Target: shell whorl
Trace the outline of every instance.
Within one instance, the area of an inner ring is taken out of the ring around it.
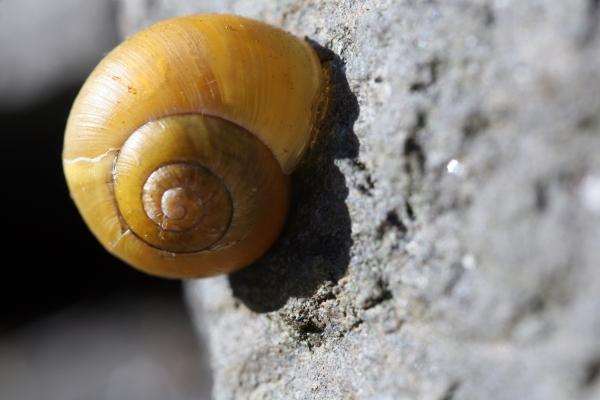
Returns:
[[[163,21],[133,36],[112,51],[91,74],[77,97],[68,120],[63,151],[63,167],[71,195],[88,226],[107,249],[130,264],[147,272],[167,277],[202,277],[230,271],[247,265],[265,253],[282,229],[289,203],[289,176],[312,140],[325,83],[321,65],[313,49],[305,42],[281,30],[257,21],[230,15],[196,15]]]
[[[196,114],[160,118],[144,125],[133,133],[124,144],[116,158],[112,173],[116,205],[125,226],[142,241],[157,249],[175,253],[191,253],[210,249],[216,246],[229,247],[246,238],[249,228],[263,223],[256,218],[274,197],[272,184],[280,185],[285,178],[268,148],[245,130],[223,119]]]
[[[169,232],[186,232],[201,226],[209,234],[214,235],[214,239],[203,245],[194,246],[196,251],[204,249],[221,237],[230,223],[232,212],[232,202],[229,192],[220,179],[207,169],[193,163],[177,162],[157,168],[148,178],[144,184],[142,194],[142,202],[145,213],[161,230]]]

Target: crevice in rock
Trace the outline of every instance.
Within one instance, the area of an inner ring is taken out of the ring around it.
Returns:
[[[303,323],[298,326],[298,331],[302,334],[320,334],[324,331],[324,327],[320,324],[316,323],[317,322],[311,319],[308,319]]]
[[[321,306],[327,301],[336,299],[336,295],[333,289],[333,285],[330,282],[323,285],[312,297],[294,305],[287,306],[278,314],[290,335],[296,344],[304,344],[311,348],[320,346],[324,339],[324,332],[331,323],[331,321],[320,313]]]
[[[320,346],[323,340],[322,335],[327,325],[321,321],[320,322],[311,310],[307,308],[304,308],[296,313],[292,313],[288,315],[283,315],[282,320],[288,328],[291,337],[294,338],[296,343],[302,343],[307,345],[312,348]]]
[[[417,79],[409,86],[409,92],[420,92],[424,91],[428,89],[437,83],[439,76],[439,68],[442,62],[437,57],[433,57],[430,61],[418,65],[418,75],[421,77]]]
[[[409,158],[406,166],[406,170],[409,174],[418,169],[418,171],[423,172],[424,168],[425,157],[422,149],[420,145],[416,140],[416,139],[413,135],[406,140],[404,154]]]
[[[353,158],[352,163],[359,171],[366,171],[367,169],[366,165],[362,162],[360,160],[354,159]]]
[[[579,130],[586,131],[590,131],[594,130],[597,126],[598,124],[598,120],[596,115],[591,114],[583,117],[577,122],[577,129]]]
[[[416,120],[414,125],[410,130],[408,136],[405,141],[403,150],[404,160],[404,169],[408,179],[406,190],[406,197],[407,213],[413,221],[416,217],[411,201],[413,194],[417,192],[422,178],[425,172],[426,156],[424,151],[418,139],[418,136],[422,130],[426,128],[428,121],[428,113],[424,110],[419,110],[416,114]]]
[[[547,187],[544,182],[537,182],[535,185],[535,207],[538,212],[543,213],[547,209],[548,205],[548,200]]]
[[[415,220],[415,213],[413,208],[410,202],[409,201],[405,201],[405,206],[406,212],[410,220],[413,221]]]
[[[347,331],[342,334],[341,337],[345,336],[346,333],[353,331],[359,328],[364,322],[365,321],[361,318],[357,318],[352,324]]]
[[[455,381],[448,387],[444,393],[440,398],[440,400],[454,400],[455,398],[456,393],[460,386],[460,382],[456,381]]]
[[[363,178],[361,182],[356,185],[357,189],[363,194],[368,196],[372,196],[372,190],[374,189],[375,185],[372,175],[368,170],[365,164],[357,159],[352,159],[352,165],[360,172],[357,177],[359,178]]]
[[[365,177],[365,182],[360,184],[358,184],[357,188],[361,193],[366,195],[369,196],[373,196],[372,191],[374,188],[374,182],[372,177],[370,174],[366,174]]]
[[[395,210],[392,210],[387,213],[385,220],[381,222],[377,230],[377,239],[380,240],[384,237],[387,232],[393,229],[398,232],[402,238],[407,232],[407,228],[400,218],[398,214]]]
[[[581,44],[584,47],[592,43],[596,39],[598,31],[598,27],[600,23],[600,0],[588,0],[587,20],[585,24],[584,32],[582,37]]]
[[[505,335],[507,337],[511,336],[511,335],[514,330],[522,321],[531,316],[543,313],[548,307],[546,300],[540,292],[530,297],[530,299],[519,306],[506,326]]]
[[[487,129],[490,125],[490,122],[486,115],[481,112],[480,110],[476,110],[469,114],[465,120],[463,126],[462,130],[465,140],[471,140]]]
[[[388,282],[382,279],[376,281],[376,286],[372,292],[371,296],[364,299],[361,305],[362,309],[367,310],[372,308],[384,302],[392,299],[393,295],[389,287]]]
[[[464,267],[459,263],[451,264],[452,275],[444,288],[444,294],[447,296],[451,296],[456,286],[460,280],[463,276],[465,271]]]
[[[427,126],[427,120],[428,116],[426,112],[422,110],[417,112],[416,121],[405,142],[403,152],[406,160],[405,165],[405,172],[411,176],[416,173],[423,174],[425,167],[426,157],[422,148],[417,139],[418,134]]]
[[[582,386],[586,388],[593,386],[597,383],[600,377],[600,356],[592,360],[585,366],[584,371],[584,377],[582,382]]]
[[[485,4],[483,7],[483,12],[484,24],[486,27],[490,27],[496,24],[496,17],[493,8],[494,7],[490,4]]]

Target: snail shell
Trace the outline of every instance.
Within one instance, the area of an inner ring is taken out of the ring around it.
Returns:
[[[149,273],[166,277],[200,277],[229,272],[247,265],[264,254],[276,239],[283,227],[290,197],[289,177],[313,139],[326,103],[326,78],[317,55],[306,42],[281,30],[257,21],[232,15],[195,15],[162,21],[131,37],[106,56],[87,79],[73,105],[66,127],[63,154],[63,166],[70,193],[87,225],[106,249],[134,267]]]

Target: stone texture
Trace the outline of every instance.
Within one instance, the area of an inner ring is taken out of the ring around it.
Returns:
[[[335,106],[330,128],[294,177],[294,204],[284,235],[263,260],[232,276],[189,282],[186,291],[197,323],[210,344],[216,399],[530,399],[596,399],[600,397],[600,78],[599,2],[594,0],[476,0],[268,1],[232,0],[225,2],[165,0],[161,1],[126,1],[121,23],[126,33],[159,18],[195,11],[227,11],[258,18],[307,37],[332,52],[322,51],[335,70]]]

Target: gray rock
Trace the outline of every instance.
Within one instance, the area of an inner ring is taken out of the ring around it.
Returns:
[[[221,10],[251,16],[306,36],[333,52],[336,104],[330,128],[294,177],[294,204],[284,235],[263,260],[232,276],[188,282],[186,291],[198,325],[208,339],[213,363],[215,399],[530,399],[600,399],[600,61],[599,2],[590,0],[481,0],[265,1],[233,0],[221,4]],[[217,1],[165,1],[137,2],[123,22],[125,29],[182,12],[218,10]]]
[[[38,101],[46,100],[58,92],[79,84],[108,50],[117,43],[118,37],[116,29],[115,12],[112,0],[98,0],[83,2],[79,0],[54,0],[50,1],[30,0],[0,0],[0,110],[11,111],[28,106]]]

